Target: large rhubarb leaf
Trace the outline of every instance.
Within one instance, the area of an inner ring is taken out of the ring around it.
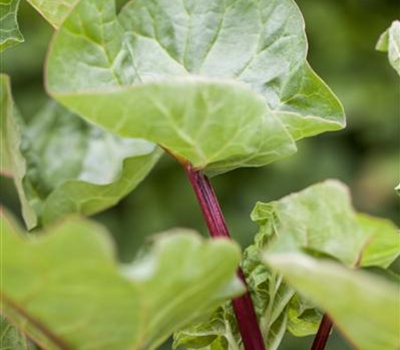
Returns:
[[[82,0],[75,8],[57,33],[49,54],[47,68],[47,84],[49,92],[57,99],[83,116],[124,137],[141,137],[159,144],[198,168],[204,168],[210,173],[217,173],[243,166],[261,166],[295,152],[294,140],[326,131],[340,129],[345,124],[342,107],[333,94],[309,67],[306,61],[306,41],[302,16],[292,0],[185,1],[138,0],[128,3],[117,16],[113,0]]]
[[[19,29],[17,18],[17,14],[20,0],[0,0],[0,52],[8,48],[16,45],[24,41],[23,37]]]
[[[400,302],[400,285],[364,271],[356,271],[334,262],[311,257],[305,253],[287,252],[289,253],[267,251],[264,256],[266,262],[274,269],[283,275],[288,282],[292,285],[303,295],[327,312],[341,331],[359,350],[394,350],[400,348],[400,335],[398,329]]]
[[[392,66],[397,72],[400,76],[400,21],[396,19],[392,24],[380,37],[376,46],[377,50],[385,52],[388,52],[389,61]]]
[[[151,248],[142,253],[137,260],[128,265],[118,266],[115,261],[113,249],[107,234],[102,227],[92,222],[75,219],[68,220],[37,236],[21,237],[14,224],[2,215],[1,228],[1,238],[4,248],[1,261],[2,281],[1,287],[2,313],[45,350],[87,349],[108,350],[155,349],[174,331],[209,313],[223,302],[241,293],[244,288],[234,274],[241,256],[237,245],[227,240],[204,241],[190,230],[174,230],[156,237]]]
[[[316,333],[323,313],[316,306],[325,307],[314,298],[305,299],[302,294],[296,293],[297,284],[290,285],[284,278],[286,274],[281,275],[281,268],[272,269],[265,266],[262,255],[268,260],[268,254],[290,256],[296,253],[331,259],[353,268],[378,268],[379,273],[397,258],[400,252],[400,238],[396,227],[389,221],[356,213],[351,205],[350,198],[347,188],[338,182],[332,180],[311,187],[303,191],[270,203],[258,203],[252,213],[252,219],[259,224],[260,228],[253,245],[245,249],[242,264],[256,310],[266,347],[273,350],[277,349],[286,331],[298,336],[302,336]],[[175,334],[175,345],[197,349],[199,344],[210,350],[225,349],[234,350],[242,348],[233,311],[228,304],[216,312],[206,321]],[[332,292],[331,300],[338,299],[338,289]],[[327,289],[329,285],[327,278],[325,282],[315,282],[325,284]],[[359,317],[349,312],[348,317]],[[352,295],[344,303],[351,302]],[[265,246],[270,247],[264,255]],[[296,264],[295,259],[290,264]]]
[[[159,158],[160,150],[148,141],[137,139],[124,139],[109,133],[84,121],[52,100],[27,125],[18,117],[12,103],[7,76],[2,75],[2,100],[7,101],[2,108],[1,127],[5,145],[3,152],[11,162],[11,167],[22,203],[25,221],[30,229],[41,224],[46,225],[69,213],[78,213],[90,215],[116,204],[124,196],[134,189],[150,171]]]

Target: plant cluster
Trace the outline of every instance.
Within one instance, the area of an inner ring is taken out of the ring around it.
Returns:
[[[210,350],[277,350],[287,331],[296,336],[316,334],[313,350],[324,349],[333,323],[356,348],[366,350],[394,350],[400,347],[398,316],[400,308],[398,276],[387,269],[400,253],[398,229],[390,221],[355,212],[347,186],[335,180],[328,180],[273,202],[256,204],[250,218],[260,226],[253,243],[242,252],[232,239],[209,178],[242,167],[260,167],[295,154],[298,140],[346,126],[342,105],[326,84],[317,76],[306,60],[307,44],[302,15],[293,0],[134,0],[117,11],[114,0],[26,0],[55,28],[45,65],[45,85],[50,98],[42,110],[27,123],[13,101],[9,76],[1,73],[1,174],[13,177],[19,196],[26,228],[22,228],[5,208],[1,213],[1,313],[2,347],[13,349],[74,350],[154,350],[173,334],[175,348]],[[207,241],[191,229],[176,229],[158,234],[129,265],[117,262],[112,242],[105,228],[84,217],[111,207],[140,185],[164,153],[174,158],[187,174],[213,239]],[[0,2],[0,51],[24,42],[17,23],[19,0]],[[395,21],[379,40],[377,49],[389,52],[389,61],[400,75],[400,22]]]

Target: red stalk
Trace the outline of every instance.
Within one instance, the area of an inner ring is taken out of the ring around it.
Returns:
[[[322,319],[317,333],[311,348],[311,350],[324,350],[330,334],[333,325],[332,321],[328,315],[326,314],[325,313]]]
[[[183,163],[201,208],[210,233],[213,238],[222,237],[230,239],[230,235],[223,215],[216,196],[210,181],[201,171],[196,170],[189,164]],[[232,302],[245,350],[266,350],[264,345],[263,340],[252,301],[248,291],[243,295],[233,300]],[[239,267],[237,274],[246,286],[246,283],[243,272]]]

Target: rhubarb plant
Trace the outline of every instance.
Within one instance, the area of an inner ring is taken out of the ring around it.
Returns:
[[[19,349],[68,350],[110,349],[117,350],[154,350],[174,333],[174,348],[213,350],[276,350],[287,332],[297,336],[316,334],[313,350],[323,350],[333,322],[347,339],[359,349],[398,349],[400,341],[396,328],[400,279],[387,269],[400,253],[398,230],[391,222],[355,213],[346,186],[331,180],[270,203],[257,203],[251,217],[260,227],[253,244],[242,252],[233,241],[209,178],[241,167],[259,167],[295,154],[298,140],[345,127],[344,110],[335,95],[310,67],[306,59],[307,45],[302,15],[293,0],[248,0],[188,1],[138,0],[127,3],[118,12],[114,0],[27,1],[54,27],[54,37],[49,45],[44,82],[50,98],[43,108],[26,123],[13,100],[9,76],[1,74],[1,173],[13,177],[19,196],[26,228],[22,228],[4,209],[1,218],[1,318],[3,342]],[[155,236],[129,265],[118,263],[108,232],[100,225],[83,218],[113,206],[143,181],[164,152],[173,157],[185,169],[213,240],[205,240],[189,229],[174,229]],[[23,41],[17,22],[18,0],[1,3],[1,51]],[[397,26],[396,21],[377,46],[389,50],[389,57],[396,70]]]

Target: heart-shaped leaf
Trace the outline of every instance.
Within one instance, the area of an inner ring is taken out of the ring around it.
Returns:
[[[149,249],[130,265],[120,266],[116,264],[112,247],[107,234],[102,227],[91,222],[76,219],[67,221],[38,236],[21,237],[17,233],[14,224],[2,216],[1,227],[1,240],[5,248],[1,260],[2,282],[1,287],[2,313],[46,350],[93,349],[101,350],[105,349],[122,350],[141,349],[152,350],[161,344],[172,332],[209,313],[223,302],[243,292],[243,287],[235,275],[241,252],[237,245],[227,240],[204,241],[190,230],[175,230],[156,237],[153,248]]]
[[[210,173],[218,173],[242,166],[260,166],[289,155],[295,151],[294,140],[326,131],[340,129],[344,124],[343,110],[337,99],[309,67],[306,61],[306,42],[303,19],[294,2],[290,0],[194,1],[184,2],[180,1],[140,0],[128,3],[117,16],[113,1],[101,0],[82,0],[75,8],[57,33],[48,57],[47,72],[48,91],[57,99],[83,116],[122,136],[144,138],[159,144],[198,168],[206,169]]]
[[[53,101],[49,102],[27,126],[17,115],[11,100],[8,78],[2,74],[2,99],[6,108],[2,109],[2,138],[5,145],[3,152],[11,162],[11,167],[22,203],[25,221],[30,229],[38,225],[46,225],[70,213],[78,213],[90,215],[116,204],[119,200],[135,188],[146,176],[158,160],[161,152],[154,144],[138,139],[123,139],[89,124]]]
[[[0,3],[0,52],[6,49],[16,45],[24,41],[23,37],[19,29],[17,18],[17,14],[20,0],[1,0]]]

